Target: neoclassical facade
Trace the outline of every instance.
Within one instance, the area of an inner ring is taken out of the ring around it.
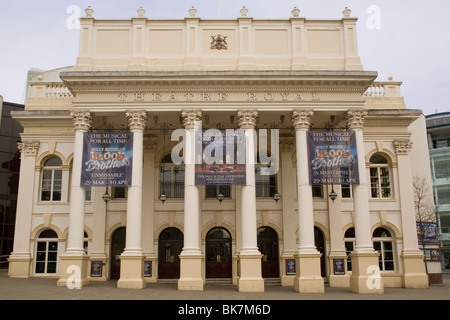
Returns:
[[[208,281],[230,282],[240,291],[262,292],[267,281],[277,281],[299,292],[323,293],[326,285],[348,288],[355,293],[383,293],[384,287],[423,288],[429,286],[422,255],[417,242],[412,183],[413,172],[427,174],[421,163],[428,163],[425,131],[413,130],[423,119],[422,111],[407,109],[400,93],[400,81],[375,82],[378,73],[364,70],[357,52],[356,20],[347,8],[338,20],[309,20],[300,16],[296,7],[288,20],[254,20],[244,8],[236,20],[201,20],[193,7],[183,20],[156,20],[147,18],[143,9],[131,20],[98,20],[89,7],[81,21],[79,54],[75,66],[36,74],[30,83],[30,92],[25,111],[12,114],[24,128],[20,145],[22,151],[18,205],[14,248],[9,260],[11,277],[55,277],[60,286],[116,280],[119,288],[144,288],[147,284],[162,281],[177,281],[179,290],[202,290]],[[242,129],[246,140],[245,185],[198,185],[195,181],[195,163],[175,163],[170,155],[179,142],[172,134],[176,129],[185,129],[183,157],[193,156],[195,148],[194,134],[200,122],[203,129]],[[80,185],[85,132],[129,132],[133,134],[132,182],[130,186],[87,187]],[[307,135],[309,131],[353,131],[355,133],[359,184],[310,185]],[[266,164],[247,156],[255,149],[277,157],[278,171],[271,175],[260,174]],[[278,140],[261,144],[261,129],[279,132]]]

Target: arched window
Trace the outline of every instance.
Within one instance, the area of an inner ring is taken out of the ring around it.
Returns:
[[[57,267],[57,261],[58,239],[56,232],[50,229],[42,231],[39,235],[36,246],[36,258],[35,273],[40,274],[55,274]]]
[[[185,171],[183,165],[175,165],[172,161],[170,153],[162,158],[160,169],[160,194],[165,194],[167,198],[184,198],[184,185]]]
[[[370,159],[370,169],[371,191],[371,198],[391,198],[391,177],[389,163],[387,159],[383,155],[375,154]]]
[[[46,160],[44,163],[42,171],[41,194],[40,201],[61,201],[62,181],[62,162],[60,158],[54,156]]]
[[[379,263],[380,271],[395,271],[394,258],[394,252],[393,239],[389,231],[383,228],[377,228],[373,233],[373,239],[374,249],[380,253],[379,259]]]
[[[352,227],[345,232],[344,239],[347,257],[347,271],[352,271],[352,264],[350,254],[354,251],[355,245],[355,229]]]

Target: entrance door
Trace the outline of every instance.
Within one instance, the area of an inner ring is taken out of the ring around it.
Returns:
[[[231,235],[227,230],[223,228],[218,227],[210,230],[206,237],[206,278],[232,278],[232,269],[231,246]]]
[[[315,245],[318,251],[322,254],[320,259],[321,265],[321,275],[322,277],[326,277],[325,260],[325,241],[324,236],[322,232],[319,228],[315,227],[314,226],[315,244]]]
[[[125,248],[126,231],[126,227],[120,227],[113,233],[110,244],[110,279],[120,279],[120,256],[123,252]]]
[[[258,248],[262,255],[262,278],[278,278],[279,276],[278,237],[276,231],[269,227],[260,227],[257,232],[257,236]]]
[[[180,261],[179,256],[182,250],[183,246],[183,234],[179,229],[175,228],[167,228],[160,233],[159,239],[158,262],[158,279],[178,279],[180,276]]]

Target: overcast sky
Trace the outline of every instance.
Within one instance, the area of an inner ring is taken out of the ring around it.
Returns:
[[[341,19],[343,8],[348,7],[352,10],[352,16],[358,17],[358,38],[359,54],[365,70],[379,72],[378,81],[386,81],[390,75],[397,81],[403,81],[402,90],[408,109],[421,109],[426,115],[437,112],[450,112],[450,78],[448,74],[450,70],[450,25],[449,20],[450,0],[432,0],[428,1],[410,0],[231,0],[221,0],[218,11],[218,0],[21,0],[10,1],[1,0],[0,15],[0,39],[1,43],[0,60],[0,94],[9,102],[22,103],[27,71],[32,68],[47,70],[74,65],[78,54],[79,30],[73,28],[77,7],[85,16],[84,9],[90,5],[94,11],[94,17],[128,19],[137,16],[137,10],[141,5],[146,11],[146,15],[149,19],[170,18],[182,19],[188,15],[188,11],[193,5],[198,10],[197,16],[204,19],[227,18],[234,19],[240,15],[239,11],[244,5],[249,11],[248,16],[258,19],[288,19],[291,15],[291,11],[295,6],[301,10],[300,16],[312,19]]]

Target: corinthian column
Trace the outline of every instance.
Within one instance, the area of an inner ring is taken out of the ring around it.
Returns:
[[[238,289],[242,292],[264,292],[264,281],[262,277],[261,262],[261,254],[258,249],[257,244],[256,198],[255,181],[255,128],[258,116],[258,111],[244,110],[237,113],[239,127],[244,130],[245,135],[246,165],[246,185],[242,186],[241,216],[242,222],[241,242],[242,246],[239,255],[240,277],[238,281]]]
[[[195,161],[196,135],[197,131],[201,129],[201,122],[202,113],[197,110],[187,110],[182,112],[183,125],[185,130],[185,146],[184,151],[185,173],[184,218],[184,246],[180,255],[180,278],[178,282],[178,290],[192,290],[203,291],[203,286],[202,271],[203,258],[200,247],[200,215],[199,192],[198,188],[195,184]]]
[[[33,188],[35,184],[30,178],[34,178],[36,156],[39,148],[39,142],[35,141],[23,141],[18,144],[19,150],[21,150],[21,157],[20,172],[17,207],[15,224],[14,243],[13,251],[9,258],[9,270],[8,274],[12,277],[24,278],[28,278],[30,274],[31,255],[30,248],[30,234],[32,219],[34,192]]]
[[[400,256],[402,260],[404,273],[403,276],[403,286],[407,288],[427,288],[429,285],[428,277],[425,271],[425,264],[422,251],[419,249],[416,230],[416,224],[413,183],[409,153],[412,148],[412,142],[408,139],[402,140],[394,140],[394,147],[397,155],[399,184],[400,187],[399,194],[401,209],[401,214],[403,241],[403,249]]]
[[[88,285],[87,272],[87,264],[88,258],[83,247],[84,231],[85,199],[85,188],[80,186],[81,178],[84,133],[88,131],[91,125],[91,116],[89,112],[71,112],[73,119],[75,130],[74,152],[72,173],[71,186],[70,212],[69,215],[69,227],[66,250],[64,254],[60,256],[61,260],[60,278],[57,284],[60,286],[71,285],[75,285],[76,287]],[[73,279],[72,274],[74,270],[74,266],[80,270],[81,273],[75,272],[75,276],[80,274],[80,278]],[[70,282],[67,281],[70,276]]]
[[[311,122],[310,121],[314,111],[304,110],[296,110],[293,114],[294,125],[296,132],[297,179],[298,205],[299,245],[295,255],[296,263],[296,275],[294,281],[294,290],[298,292],[319,293],[324,293],[324,281],[321,275],[320,259],[321,255],[315,246],[314,231],[314,218],[313,209],[312,186],[310,185],[309,170],[307,135]]]
[[[379,254],[374,250],[372,241],[370,220],[368,190],[368,185],[365,162],[365,155],[363,133],[363,129],[364,119],[367,114],[366,111],[358,110],[347,112],[347,127],[355,132],[359,174],[359,185],[353,185],[355,237],[355,251],[351,254],[352,266],[352,274],[350,278],[350,291],[364,294],[369,293],[383,293],[384,290],[381,277],[379,273],[378,258]]]
[[[127,112],[128,124],[130,129],[133,134],[132,180],[132,184],[128,189],[127,207],[126,244],[125,249],[121,256],[121,261],[120,278],[117,284],[118,288],[125,288],[140,289],[146,287],[146,282],[144,278],[144,257],[141,243],[142,221],[142,192],[143,158],[143,134],[147,117],[145,111],[136,111],[134,112]]]

